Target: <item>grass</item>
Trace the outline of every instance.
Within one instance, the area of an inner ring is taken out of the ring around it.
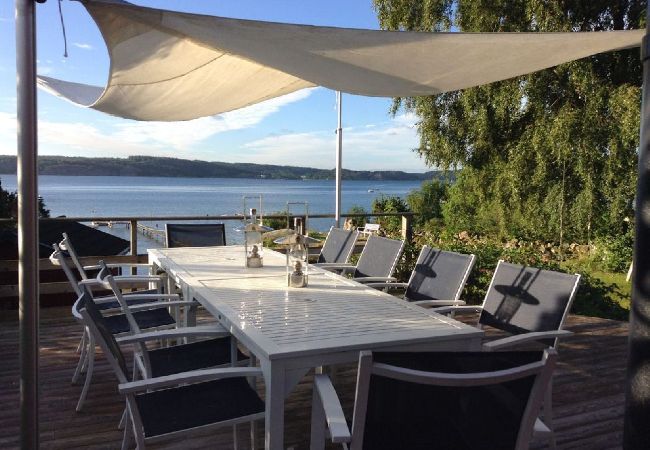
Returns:
[[[626,274],[620,273],[607,272],[597,268],[593,268],[579,260],[569,260],[562,264],[564,269],[583,274],[582,282],[574,303],[573,311],[577,314],[625,321],[629,320],[629,312],[631,296],[631,283],[626,280]]]

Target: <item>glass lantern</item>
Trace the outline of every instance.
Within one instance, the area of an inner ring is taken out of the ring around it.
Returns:
[[[244,225],[237,230],[244,232],[245,267],[250,268],[259,268],[263,267],[263,233],[272,230],[272,228],[261,225],[262,217],[261,211],[262,203],[262,195],[257,196],[243,196],[244,214]],[[246,209],[246,200],[252,198],[259,199],[260,210],[254,208]]]
[[[263,227],[256,222],[256,212],[255,208],[251,208],[251,222],[246,224],[243,228],[244,234],[245,264],[246,268],[259,268],[263,267],[263,240],[262,235]]]
[[[298,288],[306,287],[308,284],[308,250],[307,237],[301,234],[291,234],[286,240],[287,247],[286,258],[287,278],[288,286]]]

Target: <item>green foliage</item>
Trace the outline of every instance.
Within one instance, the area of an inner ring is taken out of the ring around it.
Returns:
[[[346,219],[346,222],[350,223],[354,228],[362,227],[368,220],[368,216],[363,216],[361,217],[351,217]],[[348,209],[347,214],[369,214],[362,206],[354,205]]]
[[[532,240],[590,242],[594,236],[616,236],[625,230],[624,218],[632,216],[636,169],[641,91],[641,68],[636,50],[624,50],[590,57],[531,74],[474,88],[427,97],[394,99],[393,113],[403,108],[417,115],[420,144],[417,150],[429,165],[445,168],[461,168],[457,181],[450,188],[442,212],[445,222],[452,230]],[[464,32],[589,31],[642,28],[646,1],[640,0],[541,2],[537,0],[508,1],[398,0],[373,0],[382,28],[428,31],[457,29]]]
[[[267,215],[264,215],[263,220],[263,225],[273,228],[275,230],[284,229],[288,228],[287,218],[286,211],[275,211],[277,212],[272,212]],[[277,218],[268,216],[278,216]]]
[[[618,236],[598,238],[595,242],[595,253],[594,258],[599,266],[604,270],[612,272],[626,272],[631,264],[633,255],[633,237],[631,233],[627,233]]]
[[[417,224],[423,224],[434,219],[443,219],[442,208],[447,196],[447,184],[439,180],[423,182],[420,189],[411,191],[407,196],[406,201],[411,211],[417,214],[414,219]]]
[[[372,205],[372,213],[384,213],[409,212],[410,210],[406,202],[400,196],[387,196],[382,194],[381,196],[374,199]],[[376,220],[380,224],[383,233],[388,234],[399,232],[401,229],[401,217],[377,217]]]

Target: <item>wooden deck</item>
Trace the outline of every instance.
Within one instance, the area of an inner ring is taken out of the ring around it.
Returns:
[[[554,405],[559,448],[591,450],[621,448],[627,336],[627,323],[579,316],[570,316],[567,327],[577,335],[562,344],[560,350],[560,366],[555,378]],[[69,308],[49,308],[41,310],[41,447],[49,449],[95,448],[100,449],[119,449],[122,433],[116,429],[124,404],[117,392],[115,379],[105,360],[100,356],[96,364],[95,375],[83,413],[76,413],[74,409],[81,386],[71,386],[70,381],[77,357],[75,351],[81,328],[71,319]],[[17,312],[4,310],[0,322],[0,444],[0,449],[18,448],[19,420],[18,387],[19,375]],[[311,377],[306,377],[287,401],[286,434],[286,446],[296,450],[308,448],[311,393]],[[222,432],[208,434],[179,442],[168,442],[164,448],[193,448],[232,449],[232,435],[229,428]],[[352,404],[355,379],[355,367],[349,365],[339,370],[337,389],[347,409]],[[250,448],[247,427],[242,426],[239,433],[241,448]],[[262,444],[262,431],[259,432],[258,445]],[[545,448],[540,442],[533,448]]]

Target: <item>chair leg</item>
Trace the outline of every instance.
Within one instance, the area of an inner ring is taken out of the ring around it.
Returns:
[[[80,353],[85,344],[86,336],[86,329],[84,326],[84,331],[81,338],[79,343],[76,349],[76,353]]]
[[[251,421],[250,424],[250,434],[251,446],[251,450],[256,450],[257,448],[257,426],[256,421]]]
[[[94,368],[95,350],[95,345],[94,338],[89,335],[88,337],[87,366],[86,375],[83,388],[79,399],[76,408],[76,412],[81,412],[84,403],[89,389],[92,378]]]
[[[124,411],[123,417],[124,423],[124,431],[122,444],[121,449],[123,450],[127,450],[129,447],[133,432],[133,426],[127,406]]]
[[[326,423],[326,419],[320,397],[314,388],[312,399],[311,425],[310,440],[310,450],[324,450],[325,446],[325,440],[326,432],[325,427]]]
[[[125,408],[122,414],[120,421],[118,425],[118,430],[122,430],[126,426],[127,418],[127,409]]]
[[[238,432],[237,434],[238,427],[237,429],[237,424],[233,424],[235,425],[232,425],[233,439],[233,450],[238,450]]]
[[[543,412],[544,422],[551,432],[549,438],[549,447],[551,450],[555,450],[557,445],[553,420],[552,405],[552,388],[553,382],[551,380],[545,393],[543,407]]]
[[[79,360],[71,381],[72,385],[77,383],[82,372],[86,364],[88,353],[87,331],[85,328],[79,345],[81,346]]]

